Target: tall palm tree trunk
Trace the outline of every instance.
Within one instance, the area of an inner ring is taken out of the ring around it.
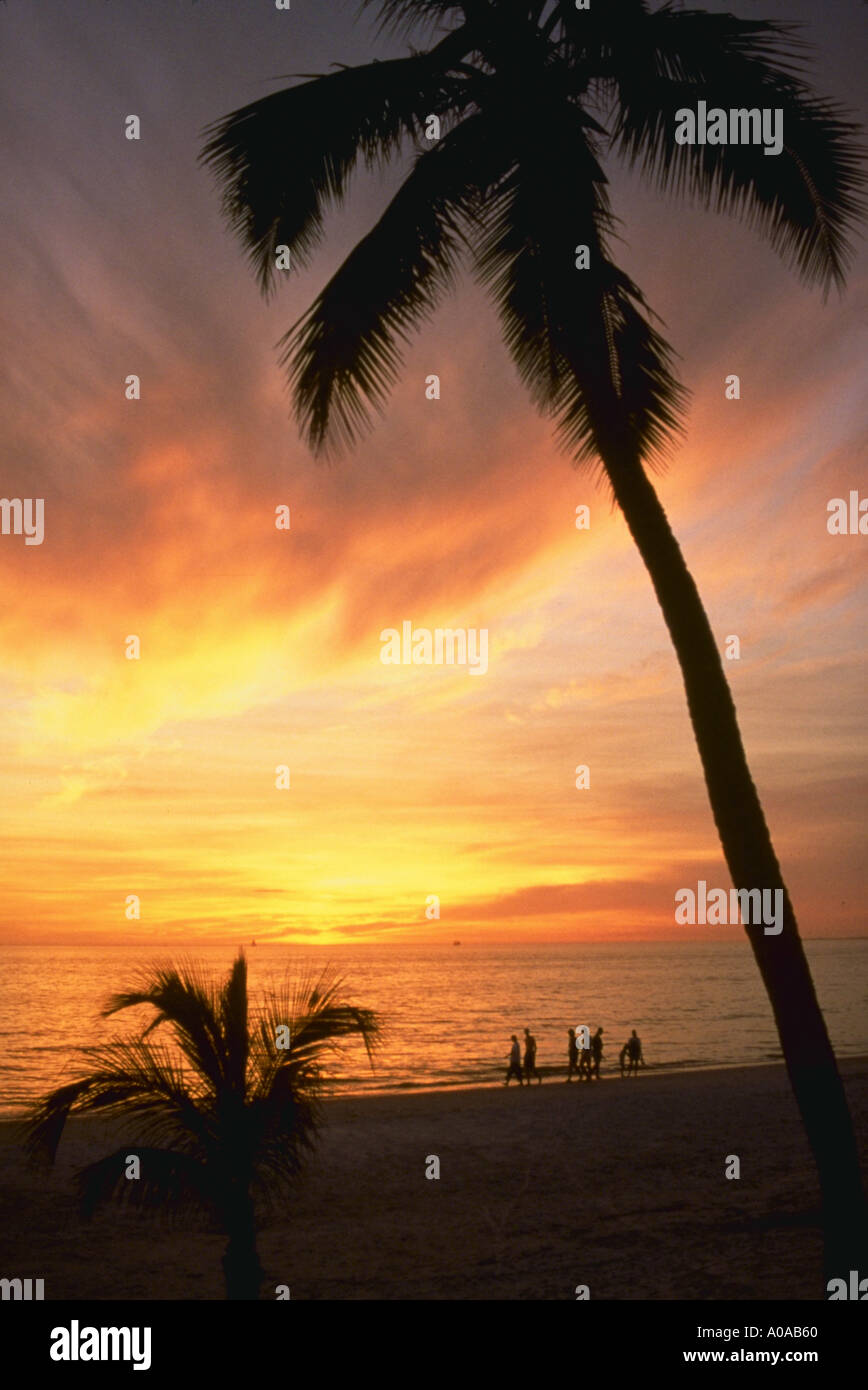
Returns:
[[[818,1168],[824,1213],[826,1279],[846,1276],[851,1268],[868,1275],[868,1215],[860,1174],[858,1149],[846,1097],[789,898],[744,751],[736,715],[718,648],[697,590],[659,500],[640,463],[623,454],[605,461],[616,499],[650,575],[679,660],[715,822],[734,887],[783,890],[783,926],[779,935],[766,935],[762,924],[745,926],[773,1011],[790,1080]]]
[[[226,1286],[227,1300],[258,1300],[263,1276],[256,1246],[256,1234],[253,1202],[247,1191],[233,1198],[225,1219],[225,1226],[228,1242],[222,1260]]]

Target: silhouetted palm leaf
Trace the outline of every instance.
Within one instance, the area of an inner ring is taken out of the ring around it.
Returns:
[[[375,227],[359,242],[309,308],[282,341],[282,361],[288,364],[299,421],[314,451],[353,443],[370,422],[369,405],[379,409],[400,372],[403,348],[415,328],[430,316],[454,281],[472,212],[497,173],[486,166],[493,132],[481,116],[468,118],[429,152],[422,154]]]
[[[438,23],[451,14],[460,14],[466,12],[469,7],[464,3],[458,3],[454,0],[418,0],[414,5],[408,5],[405,0],[362,0],[361,10],[377,7],[379,14],[379,28],[403,34]]]
[[[155,1048],[141,1038],[81,1050],[82,1060],[92,1068],[76,1080],[55,1090],[35,1105],[27,1126],[27,1147],[34,1159],[42,1155],[53,1161],[66,1122],[70,1114],[97,1113],[108,1118],[123,1114],[135,1118],[138,1133],[144,1138],[187,1142],[191,1137],[203,1143],[208,1135],[207,1112],[200,1097],[191,1093],[187,1082],[167,1049]]]
[[[428,55],[415,56],[340,70],[249,104],[212,125],[202,159],[214,168],[225,188],[223,204],[227,219],[246,246],[263,291],[272,289],[276,246],[286,244],[299,265],[306,264],[322,237],[325,208],[342,200],[350,175],[359,161],[370,170],[386,162],[399,151],[405,138],[416,139],[428,114],[447,111],[451,103],[461,104],[461,83],[447,80],[435,59]]]
[[[857,191],[863,184],[857,128],[834,103],[816,98],[800,78],[792,26],[739,20],[731,15],[664,9],[648,16],[637,28],[625,27],[613,61],[613,82],[618,108],[614,144],[664,191],[691,197],[704,206],[732,214],[761,233],[788,264],[793,265],[808,282],[841,284],[851,248],[848,232],[864,207]],[[762,145],[678,145],[672,137],[679,108],[695,109],[701,99],[709,108],[782,110],[784,148],[779,155],[767,156]]]
[[[141,989],[113,995],[102,1011],[104,1017],[109,1017],[125,1009],[141,1005],[151,1005],[157,1012],[142,1036],[147,1035],[165,1022],[171,1025],[176,1042],[193,1069],[208,1080],[215,1092],[224,1081],[227,1056],[216,1013],[215,991],[203,976],[189,965],[179,970],[168,966],[156,967],[149,981]]]
[[[613,226],[602,170],[589,145],[585,125],[578,112],[563,110],[557,149],[547,150],[533,138],[537,133],[530,115],[518,145],[520,157],[490,209],[477,260],[482,279],[492,292],[502,315],[505,339],[536,405],[554,417],[563,440],[576,460],[609,457],[615,447],[637,458],[659,455],[679,423],[684,394],[671,369],[671,351],[643,313],[647,306],[638,288],[610,259],[607,245]],[[589,268],[577,273],[573,256],[579,244],[589,247]],[[577,177],[564,180],[562,162],[566,158]]]
[[[199,1212],[214,1214],[218,1205],[209,1167],[196,1157],[179,1152],[137,1144],[123,1146],[103,1158],[80,1169],[75,1180],[83,1215],[90,1217],[102,1205],[113,1200],[147,1211],[159,1212],[169,1220],[183,1222]],[[141,1176],[134,1179],[128,1178],[129,1160],[132,1155],[141,1163]]]

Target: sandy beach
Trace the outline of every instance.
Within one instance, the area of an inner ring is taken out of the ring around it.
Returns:
[[[271,1297],[277,1284],[289,1284],[292,1299],[574,1299],[577,1284],[589,1285],[591,1299],[817,1299],[822,1288],[818,1193],[813,1164],[782,1065],[612,1078],[590,1086],[551,1081],[539,1086],[329,1100],[319,1151],[284,1218],[261,1230],[260,1253],[267,1274],[262,1297]],[[103,1124],[73,1121],[50,1174],[27,1170],[11,1122],[0,1125],[0,1220],[3,1276],[44,1277],[46,1299],[222,1299],[221,1237],[112,1208],[85,1224],[77,1213],[70,1180],[73,1169],[109,1143]],[[868,1057],[841,1064],[864,1155],[868,1155]],[[740,1180],[723,1176],[728,1154],[740,1158]],[[429,1154],[440,1158],[440,1180],[424,1177]]]

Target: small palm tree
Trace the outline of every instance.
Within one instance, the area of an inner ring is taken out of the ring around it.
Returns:
[[[816,96],[802,78],[793,27],[638,0],[596,0],[581,10],[568,0],[366,0],[379,6],[382,23],[405,33],[444,24],[448,31],[425,51],[337,71],[266,96],[216,122],[202,155],[223,182],[225,211],[267,292],[274,287],[279,246],[304,265],[322,238],[326,213],[345,198],[356,165],[375,169],[415,147],[416,156],[391,202],[282,341],[298,420],[315,453],[355,442],[398,378],[404,345],[434,310],[466,262],[492,294],[519,375],[576,463],[597,460],[647,568],[678,658],[715,822],[734,885],[783,893],[783,931],[767,937],[761,924],[745,925],[773,1010],[791,1083],[817,1163],[825,1212],[827,1278],[867,1264],[868,1229],[853,1123],[784,880],[747,759],[716,640],[696,587],[648,474],[681,426],[686,396],[640,289],[611,259],[614,219],[602,160],[617,154],[666,192],[739,217],[758,230],[807,283],[842,286],[863,185],[856,128],[836,105]],[[783,111],[784,147],[772,158],[758,144],[678,144],[675,113],[703,100],[711,107]]]
[[[142,1003],[158,1011],[139,1037],[84,1049],[88,1071],[38,1102],[26,1124],[26,1145],[32,1156],[54,1159],[68,1115],[90,1113],[130,1120],[134,1139],[78,1171],[76,1179],[85,1215],[113,1196],[143,1208],[167,1208],[170,1214],[208,1213],[227,1237],[223,1265],[228,1299],[257,1299],[263,1275],[256,1248],[256,1208],[271,1204],[292,1185],[313,1145],[319,1123],[324,1057],[353,1035],[361,1035],[370,1057],[380,1029],[374,1013],[341,1000],[341,982],[332,970],[267,995],[263,1008],[250,1016],[245,955],[240,951],[223,986],[210,985],[201,969],[156,967],[136,989],[113,996],[102,1011],[104,1018]],[[175,1050],[149,1041],[149,1035],[162,1024],[168,1024]],[[130,1154],[140,1160],[140,1178],[127,1178]]]

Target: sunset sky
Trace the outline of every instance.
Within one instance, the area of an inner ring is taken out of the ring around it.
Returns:
[[[675,658],[647,576],[622,521],[590,474],[575,471],[525,397],[501,340],[495,312],[468,277],[413,345],[384,419],[358,448],[331,466],[313,461],[293,422],[275,345],[384,204],[396,180],[358,177],[321,253],[267,304],[220,214],[218,189],[196,162],[205,124],[302,74],[407,51],[337,0],[293,0],[291,12],[225,0],[10,0],[0,11],[0,113],[6,172],[1,238],[5,304],[0,375],[3,497],[45,498],[45,543],[0,535],[2,940],[60,940],[529,941],[707,935],[674,925],[673,893],[702,879],[728,888]],[[804,935],[864,935],[866,538],[827,534],[827,500],[865,491],[866,253],[861,245],[844,298],[806,289],[759,238],[738,224],[661,198],[611,161],[613,205],[623,220],[622,262],[664,320],[693,403],[659,491],[720,640],[738,634],[742,659],[727,662],[748,754]],[[859,110],[866,8],[855,0],[730,0],[739,16],[806,19],[817,89]],[[489,671],[382,665],[380,631],[402,625],[489,629]],[[141,375],[142,400],[124,399],[127,374]],[[724,399],[726,374],[740,375],[742,400]],[[141,141],[123,138],[128,113],[141,116]],[[124,918],[126,895],[141,896],[141,921]],[[590,765],[591,789],[575,790],[575,765]],[[441,400],[425,400],[427,374],[441,376]],[[291,531],[274,528],[277,505],[291,506]],[[141,637],[141,660],[124,659],[127,635]],[[428,894],[441,897],[441,921],[425,920]],[[575,530],[575,508],[590,505],[591,530]],[[274,786],[279,764],[291,767],[290,789]]]

